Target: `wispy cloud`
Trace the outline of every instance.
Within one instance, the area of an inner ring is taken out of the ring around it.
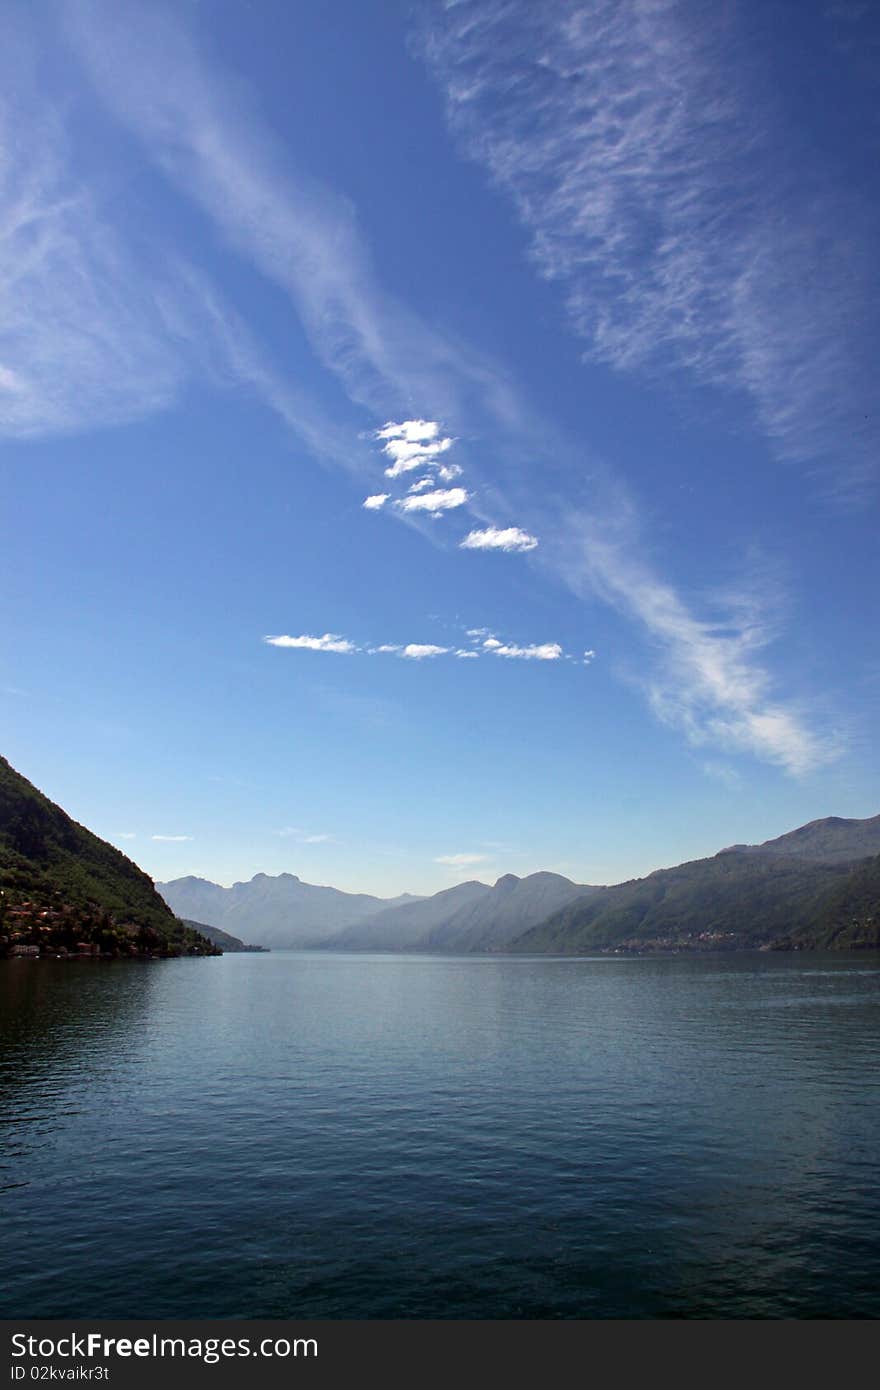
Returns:
[[[525,552],[535,549],[538,544],[537,538],[518,527],[501,528],[489,527],[484,529],[472,530],[460,543],[460,548],[476,550],[499,550],[507,552]]]
[[[330,843],[336,843],[335,837],[327,833],[308,833],[297,827],[288,826],[281,829],[278,833],[282,838],[289,838],[306,845],[316,845]]]
[[[9,15],[0,56],[0,297],[4,307],[0,338],[0,435],[27,438],[120,425],[167,409],[193,380],[222,389],[244,384],[260,396],[317,456],[351,469],[365,450],[353,445],[352,430],[324,413],[268,356],[207,275],[186,258],[159,226],[135,225],[108,165],[96,177],[93,162],[70,132],[71,94],[59,83],[58,108],[53,108],[32,60],[33,42]]]
[[[150,839],[157,842],[178,843],[192,841],[194,837],[190,835],[181,835],[153,834]]]
[[[875,467],[876,418],[866,418],[864,402],[871,398],[878,316],[873,284],[880,227],[863,191],[846,178],[810,133],[795,126],[773,94],[744,9],[683,6],[675,0],[584,0],[578,4],[533,4],[526,0],[459,0],[428,9],[421,46],[446,95],[449,120],[465,149],[511,197],[532,238],[532,256],[542,274],[561,285],[569,318],[594,357],[623,371],[680,369],[703,381],[749,393],[760,425],[784,457],[826,460],[851,476]],[[809,179],[793,172],[807,164]]]
[[[327,633],[319,637],[306,635],[294,636],[284,635],[265,637],[264,642],[275,647],[301,649],[342,654],[350,654],[357,650],[354,644],[336,634]]]
[[[378,510],[382,508],[389,499],[390,494],[383,493],[366,496],[362,504],[363,508],[369,510]]]
[[[136,833],[132,832],[120,832],[117,838],[128,841],[136,838]]]
[[[478,864],[486,862],[488,856],[478,853],[457,853],[437,856],[434,861],[435,863],[452,867],[464,867]]]
[[[446,337],[380,287],[351,203],[318,181],[293,173],[288,158],[242,85],[205,61],[179,10],[157,5],[123,9],[104,0],[82,0],[66,12],[68,37],[110,110],[141,139],[148,155],[184,196],[195,201],[219,228],[227,242],[292,299],[318,359],[341,378],[351,399],[380,414],[411,398],[430,399],[445,410],[478,390],[512,418],[518,412],[514,395],[490,362]],[[397,442],[429,446],[437,440],[411,420],[410,437]]]
[[[0,298],[4,304],[0,345],[0,434],[23,437],[131,420],[168,406],[189,373],[185,352],[172,343],[173,301],[178,287],[172,274],[132,254],[113,228],[92,191],[69,172],[69,146],[61,118],[25,82],[28,60],[15,43],[11,14],[0,59],[0,223]]]
[[[774,625],[752,594],[728,595],[722,612],[713,620],[696,617],[682,597],[641,559],[632,515],[627,524],[619,513],[614,523],[596,516],[571,517],[567,542],[569,553],[558,560],[576,593],[597,593],[641,626],[654,646],[656,657],[639,680],[658,719],[682,729],[693,744],[713,744],[753,755],[798,776],[835,758],[840,753],[840,741],[834,731],[818,732],[801,711],[773,697],[773,681],[757,655],[774,637]]]
[[[732,791],[742,790],[743,780],[741,773],[729,764],[714,760],[706,760],[701,765],[702,771],[708,776],[715,780],[719,781]]]

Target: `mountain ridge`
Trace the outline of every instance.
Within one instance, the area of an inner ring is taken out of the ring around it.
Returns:
[[[0,951],[32,953],[57,946],[58,952],[94,946],[103,954],[219,954],[215,946],[181,922],[162,899],[149,876],[116,848],[77,822],[0,756]]]
[[[702,860],[695,860],[602,890],[589,901],[575,901],[515,940],[509,949],[520,952],[579,954],[594,950],[789,949],[880,947],[880,874],[867,871],[871,855],[880,855],[880,816],[862,819],[821,818],[757,846],[732,846]]]
[[[381,899],[368,894],[351,894],[327,885],[309,885],[293,873],[285,872],[274,876],[259,872],[249,880],[237,880],[228,888],[192,875],[157,884],[157,889],[169,906],[182,918],[207,923],[238,938],[244,943],[294,949],[320,945],[328,936],[391,906],[412,901],[412,894],[392,899]]]

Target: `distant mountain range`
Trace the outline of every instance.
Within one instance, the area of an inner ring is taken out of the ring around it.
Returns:
[[[248,882],[237,882],[228,889],[201,878],[189,876],[166,883],[156,883],[157,890],[176,914],[183,918],[211,924],[247,942],[274,948],[299,948],[319,945],[338,932],[391,907],[418,901],[410,895],[385,900],[371,895],[347,893],[332,887],[306,884],[295,875],[286,872],[275,877],[260,873]]]
[[[482,951],[501,949],[564,905],[597,890],[552,873],[537,873],[522,879],[506,874],[493,886],[472,880],[426,898],[405,894],[395,899],[382,899],[304,883],[296,876],[286,872],[274,878],[260,873],[249,882],[236,882],[229,890],[203,879],[188,877],[157,885],[158,890],[175,912],[191,921],[208,922],[245,940],[277,948],[325,947],[350,950],[402,950]]]
[[[386,910],[330,938],[324,944],[337,949],[380,950],[416,949],[461,952],[500,950],[566,903],[599,891],[556,874],[540,872],[521,879],[508,873],[491,887],[478,881],[469,881],[425,899]]]
[[[228,890],[201,879],[185,878],[156,886],[177,913],[233,931],[244,940],[268,945],[368,951],[521,952],[572,954],[660,950],[857,948],[880,947],[880,818],[859,820],[831,817],[815,821],[760,845],[734,845],[709,858],[657,871],[644,878],[609,887],[578,884],[558,874],[505,875],[492,886],[472,880],[422,899],[407,895],[390,901],[306,884],[290,873],[271,878],[261,874]]]

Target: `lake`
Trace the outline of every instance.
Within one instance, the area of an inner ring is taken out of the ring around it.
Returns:
[[[616,1318],[699,1317],[877,1317],[880,1313],[880,960],[875,956],[743,955],[623,959],[459,958],[281,952],[157,962],[0,962],[0,1317]]]

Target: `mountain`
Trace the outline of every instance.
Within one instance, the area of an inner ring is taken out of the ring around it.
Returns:
[[[751,949],[788,936],[795,927],[809,919],[822,897],[849,875],[846,865],[814,863],[788,855],[721,852],[716,856],[657,871],[645,878],[602,890],[585,899],[578,899],[516,939],[511,948],[517,951],[575,954],[604,949]]]
[[[240,938],[244,943],[258,943],[271,948],[298,948],[319,945],[336,932],[388,908],[390,904],[406,904],[416,900],[407,895],[390,900],[305,883],[289,872],[274,877],[261,873],[247,882],[236,882],[228,889],[203,879],[189,876],[156,886],[172,910],[182,917],[209,923]]]
[[[268,948],[257,945],[247,945],[238,938],[216,927],[189,919],[182,919],[187,926],[198,932],[214,944],[222,949],[223,953],[268,953]]]
[[[116,953],[212,954],[217,952],[205,939],[181,923],[158,894],[151,879],[124,854],[77,823],[0,757],[0,887],[3,891],[0,927],[0,949],[50,946],[67,949],[80,943]]]
[[[520,879],[510,873],[499,879],[488,893],[461,907],[451,918],[435,927],[428,934],[424,945],[432,949],[463,952],[495,950],[501,948],[575,899],[585,897],[600,890],[577,884],[560,875],[548,872],[538,872]]]
[[[388,909],[337,934],[324,943],[327,947],[356,950],[426,950],[450,952],[473,952],[499,949],[573,899],[598,890],[574,883],[560,875],[542,872],[521,879],[512,874],[504,875],[491,887],[478,881],[469,881],[438,893],[417,903]]]
[[[851,863],[869,856],[880,854],[880,815],[864,819],[848,819],[833,817],[815,820],[785,834],[756,846],[736,845],[722,853],[758,853],[783,855],[824,863]]]
[[[880,854],[859,863],[827,892],[804,923],[795,930],[783,945],[808,949],[880,949]]]
[[[386,909],[367,920],[338,933],[323,944],[335,949],[388,951],[425,948],[430,934],[454,918],[459,911],[491,894],[493,890],[489,886],[478,881],[468,881],[415,902]]]

